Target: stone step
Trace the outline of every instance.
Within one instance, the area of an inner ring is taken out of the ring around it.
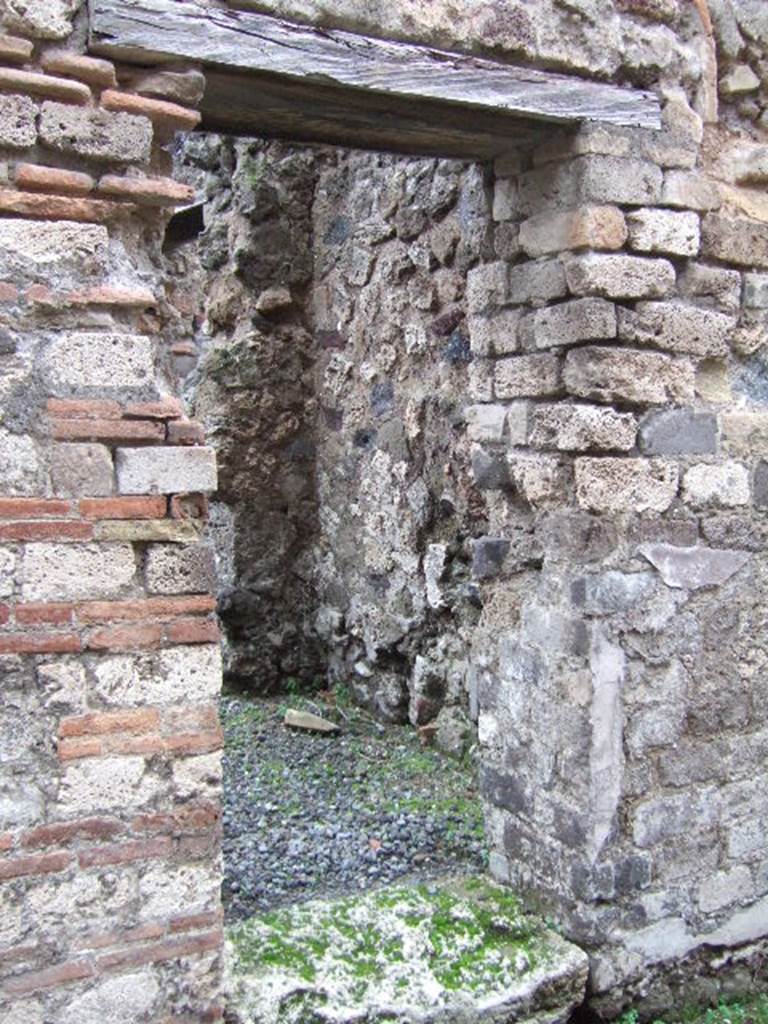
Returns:
[[[420,886],[396,885],[341,899],[312,901],[266,913],[229,927],[225,949],[225,986],[228,1020],[240,1024],[398,1024],[561,1024],[584,999],[588,966],[587,954],[523,912],[513,892],[483,878],[467,878]]]

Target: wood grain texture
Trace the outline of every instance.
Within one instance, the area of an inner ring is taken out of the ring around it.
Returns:
[[[337,141],[347,103],[353,113],[358,144],[374,144],[375,148],[396,148],[399,122],[403,122],[402,145],[416,146],[419,122],[432,137],[446,130],[454,142],[466,131],[462,150],[479,156],[480,137],[515,133],[515,119],[572,123],[589,120],[620,125],[660,127],[659,102],[653,94],[404,43],[374,39],[346,32],[297,25],[255,12],[204,7],[188,0],[90,0],[90,50],[113,58],[146,63],[183,59],[202,64],[217,86],[203,101],[204,126],[213,127],[231,119],[231,110],[215,108],[228,96],[254,131],[266,115],[257,91],[268,84],[273,102],[283,82],[294,122],[307,121],[306,130],[324,141]],[[376,120],[383,112],[391,112],[386,143],[376,146]]]

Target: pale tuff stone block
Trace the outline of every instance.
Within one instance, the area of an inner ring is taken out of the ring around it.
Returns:
[[[40,494],[45,485],[45,469],[38,446],[31,437],[12,433],[0,427],[0,467],[2,467],[2,490],[5,495],[31,495]]]
[[[510,269],[508,275],[508,292],[507,297],[510,304],[520,305],[535,304],[552,301],[565,296],[568,290],[563,265],[559,260],[544,260],[544,261],[524,263]]]
[[[749,473],[746,466],[733,461],[728,461],[717,465],[700,464],[692,467],[684,474],[682,495],[686,502],[697,507],[704,506],[726,508],[745,506],[750,503],[750,492]]]
[[[52,283],[61,286],[62,280],[81,285],[86,280],[103,276],[107,264],[109,239],[107,229],[101,225],[85,224],[66,221],[35,221],[6,219],[0,221],[0,273],[4,279]]]
[[[172,769],[174,793],[180,798],[187,799],[191,798],[220,799],[222,776],[222,752],[218,751],[214,753],[174,760]]]
[[[216,568],[212,549],[204,543],[182,547],[163,545],[154,545],[149,547],[146,559],[145,575],[147,588],[153,594],[206,593],[215,591],[216,577]]]
[[[137,808],[159,795],[161,784],[157,778],[145,773],[145,758],[140,756],[123,756],[92,759],[68,766],[63,775],[58,805],[62,812],[69,815],[91,815],[103,810]]]
[[[698,903],[701,910],[706,913],[717,911],[750,898],[753,894],[753,884],[750,870],[745,866],[738,866],[728,871],[720,872],[708,878],[698,887],[697,894]]]
[[[702,237],[701,252],[703,256],[746,267],[768,268],[768,224],[748,219],[728,217],[710,213],[702,222]]]
[[[544,213],[521,223],[519,239],[522,249],[532,258],[562,251],[583,248],[613,250],[622,248],[628,236],[625,218],[616,206],[588,206],[581,209],[559,213]]]
[[[681,170],[670,170],[665,175],[662,196],[663,205],[704,212],[715,210],[721,206],[722,201],[719,188],[715,182],[710,181],[701,175]]]
[[[470,440],[482,442],[499,442],[503,440],[507,406],[489,404],[469,406],[466,411],[467,430]]]
[[[615,348],[590,346],[570,351],[566,357],[563,379],[567,392],[573,396],[606,403],[625,402],[636,404],[663,404],[670,401],[687,402],[692,401],[694,390],[694,372],[692,364],[687,360],[676,359],[661,353]]]
[[[59,152],[85,158],[114,163],[146,163],[150,158],[153,133],[152,123],[148,118],[123,112],[115,112],[46,101],[42,106],[39,130],[41,144]]]
[[[676,496],[678,484],[678,470],[676,465],[659,459],[579,458],[575,464],[577,501],[581,508],[596,512],[623,512],[666,511]]]
[[[159,992],[158,980],[150,970],[138,972],[101,981],[68,1004],[61,1013],[60,1024],[103,1024],[108,1021],[112,1024],[130,1024],[151,1013]]]
[[[532,507],[541,507],[553,500],[562,500],[565,490],[565,480],[563,468],[556,457],[541,455],[521,455],[515,454],[510,457],[509,462],[514,483],[520,493]]]
[[[619,336],[624,340],[638,344],[646,344],[676,352],[705,357],[725,356],[728,352],[730,339],[736,325],[735,319],[715,311],[679,303],[641,302],[632,310],[621,310],[619,316]]]
[[[466,296],[468,313],[477,314],[492,312],[501,306],[505,304],[507,295],[507,279],[508,271],[507,264],[501,260],[471,269],[467,275]]]
[[[760,87],[760,80],[748,64],[739,64],[719,81],[719,90],[722,95],[729,97],[742,96],[757,91]]]
[[[43,357],[43,369],[52,395],[65,393],[73,388],[132,388],[145,387],[152,383],[154,372],[153,343],[150,337],[128,334],[68,332],[55,337],[45,350]]]
[[[108,705],[119,707],[151,705],[166,705],[189,702],[207,703],[216,699],[221,688],[222,666],[219,646],[208,644],[171,647],[149,654],[124,654],[95,658],[93,665],[96,695]]]
[[[726,314],[737,315],[740,311],[742,287],[742,275],[737,271],[711,267],[697,263],[689,263],[685,270],[678,279],[679,292],[683,297],[699,299]]]
[[[749,308],[768,309],[768,274],[757,274],[751,273],[744,276],[744,305]]]
[[[183,865],[176,867],[165,864],[149,867],[139,881],[139,896],[142,920],[164,919],[177,915],[208,911],[218,907],[219,900],[220,872],[215,868],[202,865]]]
[[[520,209],[523,214],[535,214],[555,204],[561,208],[574,208],[584,203],[631,205],[643,206],[658,203],[661,198],[663,174],[660,168],[649,161],[623,158],[605,155],[585,155],[561,164],[552,164],[520,176]]]
[[[583,341],[615,338],[617,329],[616,307],[602,298],[585,298],[546,307],[527,316],[521,321],[519,332],[520,338],[524,345],[539,349],[574,344]]]
[[[529,437],[531,446],[543,448],[554,448],[565,451],[581,451],[593,448],[600,450],[629,450],[634,446],[637,424],[635,416],[596,406],[557,404],[543,404],[532,407],[532,424]]]
[[[768,453],[768,412],[745,410],[744,411],[724,412],[721,416],[721,426],[724,444],[729,453],[745,457],[759,455],[765,457]]]
[[[92,443],[69,444],[61,442],[52,448],[49,458],[52,486],[54,495],[68,497],[101,496],[112,494],[113,489],[113,465],[110,450],[104,445]]]
[[[29,97],[17,95],[1,95],[0,100],[0,146],[16,149],[23,149],[33,146],[37,139],[36,119],[38,110],[36,105]]]
[[[8,597],[13,594],[15,583],[16,561],[16,555],[12,549],[4,548],[0,548],[0,597]]]
[[[627,221],[631,248],[641,251],[666,253],[682,256],[693,256],[697,254],[700,246],[700,229],[698,215],[690,212],[676,212],[658,209],[641,209],[628,214]]]
[[[498,312],[491,316],[469,316],[468,321],[471,351],[476,355],[481,356],[504,355],[517,351],[519,347],[518,334],[518,325],[522,315],[521,310],[507,309]]]
[[[0,2],[0,23],[7,30],[40,39],[53,40],[60,40],[69,35],[72,29],[72,21],[77,5],[70,0],[6,0]]]
[[[494,184],[493,209],[492,215],[494,220],[498,222],[506,221],[516,216],[517,210],[517,201],[518,194],[517,183],[514,179],[500,178]]]
[[[131,544],[111,544],[107,545],[64,543],[33,543],[26,546],[23,564],[22,598],[26,601],[61,601],[118,597],[133,582],[136,571],[135,555]]]
[[[596,295],[608,298],[625,299],[658,298],[668,295],[675,287],[676,279],[674,267],[668,260],[613,254],[590,254],[565,260],[565,271],[569,290],[576,295]]]
[[[118,448],[115,456],[118,492],[122,494],[138,494],[200,492],[215,491],[217,483],[216,458],[214,449],[205,447],[184,448],[164,447],[147,447],[139,449]]]
[[[498,399],[511,399],[523,397],[540,397],[556,394],[559,389],[559,361],[557,357],[547,353],[514,357],[497,361],[495,368],[494,389]]]

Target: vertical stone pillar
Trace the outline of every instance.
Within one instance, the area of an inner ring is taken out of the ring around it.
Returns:
[[[215,457],[169,391],[164,372],[166,355],[150,312],[161,300],[154,254],[171,207],[190,200],[190,190],[165,177],[168,144],[176,130],[195,127],[199,74],[137,75],[79,53],[70,2],[35,0],[4,14],[7,35],[0,36],[0,144],[3,148],[0,193],[0,665],[3,698],[0,719],[0,1016],[7,1024],[218,1021],[221,930],[219,847],[220,732],[216,703],[221,678],[210,556],[201,541],[207,493],[216,487]]]
[[[634,996],[652,1013],[686,998],[710,998],[727,976],[717,947],[740,946],[738,974],[758,962],[768,928],[768,875],[757,823],[766,808],[766,691],[762,678],[766,560],[763,538],[765,391],[761,381],[762,301],[767,238],[764,223],[737,213],[711,174],[698,166],[702,124],[677,91],[667,96],[662,133],[589,128],[542,146],[526,160],[506,161],[498,167],[495,213],[507,256],[470,274],[476,392],[467,418],[484,487],[506,496],[506,518],[499,516],[497,534],[476,543],[476,569],[486,589],[479,722],[492,844],[491,869],[558,915],[568,934],[591,952],[594,1005],[613,1013]],[[523,536],[517,526],[530,510],[536,522]]]

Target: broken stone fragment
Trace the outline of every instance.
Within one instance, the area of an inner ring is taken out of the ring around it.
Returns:
[[[743,567],[749,559],[749,553],[745,551],[721,549],[712,549],[699,546],[689,547],[681,547],[665,544],[643,544],[638,549],[639,553],[655,567],[667,585],[674,588],[687,589],[699,589],[703,587],[721,585]]]
[[[256,302],[256,308],[259,313],[267,316],[284,311],[292,306],[293,300],[289,289],[284,287],[273,287],[265,290],[260,294]]]
[[[756,91],[760,86],[760,80],[748,65],[742,64],[737,66],[720,80],[719,87],[721,94],[729,97],[742,95]]]
[[[284,725],[288,727],[308,731],[330,734],[339,732],[339,726],[336,724],[311,713],[294,709],[287,709],[284,718]]]

